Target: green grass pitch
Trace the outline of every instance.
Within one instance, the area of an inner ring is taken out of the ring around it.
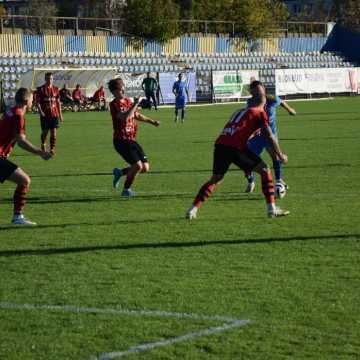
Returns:
[[[5,360],[83,360],[118,358],[121,352],[140,345],[187,337],[174,343],[124,355],[125,359],[306,359],[343,360],[360,358],[360,113],[359,98],[341,98],[330,101],[292,103],[298,112],[298,117],[289,117],[282,109],[277,113],[281,147],[289,155],[289,163],[284,169],[284,177],[290,187],[287,196],[278,203],[292,212],[288,218],[267,219],[258,177],[256,192],[250,195],[243,194],[246,183],[242,172],[234,168],[225,176],[225,181],[199,212],[198,219],[190,223],[183,218],[200,186],[208,179],[211,174],[213,142],[236,105],[226,105],[189,108],[185,125],[174,125],[172,108],[150,113],[162,122],[160,129],[140,123],[139,138],[150,160],[151,172],[138,178],[134,187],[138,197],[123,200],[111,187],[113,167],[125,164],[112,148],[112,127],[109,113],[64,113],[65,121],[58,133],[58,150],[56,158],[46,162],[17,148],[11,159],[31,175],[32,183],[25,215],[40,225],[35,228],[18,228],[8,225],[11,219],[13,184],[7,183],[0,185],[0,359]],[[123,309],[118,313],[90,311],[76,313],[67,309],[23,308],[22,304],[72,306],[103,309]],[[225,321],[216,320],[215,315],[251,320],[247,325],[207,334],[200,331],[222,327]],[[39,120],[32,114],[27,119],[27,136],[33,143],[39,143]],[[207,317],[165,315],[161,312],[201,314]],[[160,311],[151,316],[130,310]],[[20,305],[15,310],[6,307]]]

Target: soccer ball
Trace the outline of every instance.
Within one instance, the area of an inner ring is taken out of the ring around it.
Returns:
[[[277,198],[284,198],[286,194],[286,186],[281,182],[277,182],[275,185],[275,193]]]

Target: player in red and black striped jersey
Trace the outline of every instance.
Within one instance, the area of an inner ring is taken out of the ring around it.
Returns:
[[[198,210],[202,204],[222,181],[231,164],[234,164],[245,171],[254,171],[260,174],[262,183],[262,189],[266,200],[268,216],[272,217],[288,215],[290,213],[275,206],[274,186],[271,172],[262,159],[249,150],[247,146],[248,141],[251,136],[258,131],[262,131],[267,136],[270,145],[281,161],[287,163],[287,156],[281,150],[276,140],[271,131],[269,124],[269,120],[264,108],[266,101],[266,97],[260,94],[256,100],[256,106],[246,109],[237,111],[233,114],[215,143],[213,167],[213,174],[209,181],[204,184],[199,191],[194,201],[192,207],[187,211],[186,218],[191,219],[196,218]]]
[[[59,89],[53,85],[53,74],[49,72],[45,74],[45,84],[37,88],[36,93],[36,98],[37,106],[40,114],[41,130],[42,128],[41,139],[41,147],[45,152],[48,133],[50,130],[50,151],[52,155],[55,155],[56,149],[56,141],[57,129],[59,126],[59,120],[63,123],[63,118],[62,114]]]
[[[33,99],[33,95],[28,89],[20,88],[15,95],[15,99],[16,105],[5,113],[3,117],[0,121],[0,182],[2,183],[7,180],[16,183],[17,186],[13,196],[14,208],[14,215],[11,223],[18,225],[37,225],[25,218],[22,212],[26,202],[26,196],[29,190],[30,180],[29,176],[20,168],[15,164],[8,160],[8,158],[12,151],[16,143],[25,150],[41,157],[45,160],[51,159],[51,154],[35,147],[26,139],[25,130],[25,121],[24,114],[27,109],[31,109]]]
[[[130,166],[122,169],[116,168],[113,169],[113,187],[117,189],[121,176],[125,175],[126,179],[124,185],[122,196],[129,197],[135,195],[131,187],[137,175],[149,171],[149,162],[141,146],[137,143],[136,138],[138,126],[137,121],[148,123],[157,127],[161,124],[159,121],[153,120],[141,114],[138,110],[139,98],[135,98],[133,103],[129,98],[125,97],[125,88],[123,79],[114,79],[109,82],[109,89],[115,98],[110,104],[110,109],[112,117],[113,127],[113,143],[115,149]]]

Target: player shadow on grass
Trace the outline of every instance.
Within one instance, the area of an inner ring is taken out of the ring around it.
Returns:
[[[111,202],[126,203],[129,201],[133,202],[145,200],[147,201],[156,200],[168,200],[177,199],[192,200],[194,197],[194,193],[147,193],[139,194],[130,199],[122,197],[117,193],[111,196],[94,197],[62,198],[36,197],[30,197],[26,200],[28,204],[56,204],[79,203],[92,203]],[[251,195],[243,193],[225,192],[224,191],[215,195],[212,201],[258,201],[263,199],[260,193]],[[13,198],[7,198],[2,201],[3,203],[12,204],[13,202]],[[2,230],[1,226],[0,230]]]
[[[151,243],[141,243],[117,245],[106,245],[92,246],[76,247],[60,248],[38,249],[5,250],[0,252],[0,257],[33,256],[38,256],[59,255],[80,253],[98,251],[115,251],[130,250],[153,249],[192,248],[201,247],[231,245],[229,246],[244,245],[252,245],[268,243],[321,240],[360,240],[360,234],[340,234],[338,235],[325,235],[303,236],[293,236],[281,238],[265,238],[251,239],[229,240],[202,241]]]

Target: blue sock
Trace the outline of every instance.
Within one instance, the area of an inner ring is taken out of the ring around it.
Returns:
[[[181,119],[184,120],[185,116],[185,110],[183,109],[182,108]]]
[[[276,181],[280,181],[282,178],[282,168],[281,161],[277,160],[274,160],[273,163],[273,165],[275,176]]]

